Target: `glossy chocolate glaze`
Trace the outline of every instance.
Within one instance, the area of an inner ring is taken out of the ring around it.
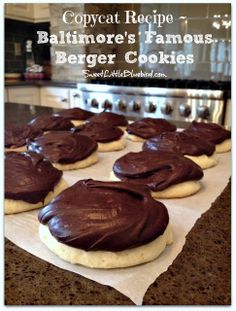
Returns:
[[[131,152],[116,160],[113,166],[113,171],[116,176],[123,181],[128,181],[134,183],[147,185],[152,191],[160,191],[165,189],[172,185],[191,180],[200,180],[203,176],[203,171],[197,164],[181,155],[170,152],[160,151],[142,151],[137,153]]]
[[[29,124],[30,125],[35,128],[43,131],[58,130],[70,130],[73,126],[69,119],[67,119],[61,116],[47,115],[41,115],[43,116],[39,116],[30,121]]]
[[[133,185],[123,182],[102,182],[89,179],[79,181],[56,197],[51,203],[40,211],[38,218],[41,223],[48,226],[51,233],[58,241],[68,245],[88,251],[96,251],[100,250],[109,251],[121,251],[126,249],[133,248],[148,243],[164,233],[169,221],[169,217],[166,207],[160,202],[153,200],[147,187],[140,185]]]
[[[13,124],[15,125],[10,125],[5,128],[5,148],[17,148],[26,145],[27,138],[28,139],[32,139],[42,134],[42,131],[34,128],[32,126],[26,125],[21,125]]]
[[[203,138],[215,144],[219,144],[223,142],[225,140],[231,138],[231,132],[225,129],[219,125],[214,123],[209,123],[199,122],[193,121],[190,125],[184,132],[193,134]]]
[[[106,112],[104,111],[88,119],[90,120],[87,121],[92,122],[101,123],[112,126],[127,126],[128,124],[128,122],[125,116],[123,115],[110,112]]]
[[[84,110],[76,107],[77,108],[65,109],[59,112],[54,114],[54,115],[59,116],[61,116],[70,120],[86,120],[91,117],[94,116],[94,113],[89,111]]]
[[[128,125],[127,130],[128,133],[134,135],[138,136],[144,139],[148,139],[152,137],[156,136],[162,133],[163,132],[171,131],[175,131],[176,130],[176,126],[170,123],[166,120],[164,119],[144,118],[143,119],[136,121],[135,122]]]
[[[168,151],[176,153],[179,153],[183,155],[198,156],[204,155],[210,156],[214,153],[215,149],[215,145],[208,141],[190,134],[188,135],[182,132],[165,132],[157,136],[152,138],[143,143],[143,150],[149,150],[158,151],[156,150]]]
[[[97,142],[106,143],[120,139],[120,137],[124,134],[122,130],[117,127],[114,127],[106,124],[91,122],[87,122],[80,126],[74,128],[73,127],[72,132],[80,133],[79,134],[88,136]]]
[[[97,148],[97,143],[93,140],[86,136],[81,135],[74,133],[63,131],[51,131],[51,132],[36,138],[33,140],[28,142],[27,147],[29,151],[35,152],[41,154],[46,158],[52,162],[55,163],[67,164],[82,160],[86,158],[94,152]]]
[[[34,203],[43,202],[48,193],[53,190],[55,186],[60,180],[62,176],[62,172],[53,167],[51,163],[43,158],[42,156],[34,153],[28,152],[21,153],[17,152],[7,152],[5,156],[5,198],[16,200],[21,200],[25,201],[29,203]]]

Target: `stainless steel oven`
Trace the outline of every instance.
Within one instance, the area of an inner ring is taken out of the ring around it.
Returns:
[[[226,106],[225,94],[224,90],[196,88],[164,87],[144,85],[135,86],[126,84],[120,85],[112,85],[111,81],[106,81],[106,83],[79,83],[76,95],[79,100],[77,102],[80,107],[93,112],[100,112],[104,110],[125,114],[129,119],[133,120],[145,117],[164,118],[176,123],[187,124],[194,120],[209,122],[213,122],[224,125],[224,121]]]

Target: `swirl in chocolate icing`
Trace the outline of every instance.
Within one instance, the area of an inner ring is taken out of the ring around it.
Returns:
[[[75,133],[60,131],[53,131],[41,136],[36,138],[28,143],[27,146],[28,150],[34,152],[41,154],[46,158],[52,162],[55,163],[67,164],[82,160],[86,158],[92,154],[97,148],[97,143],[93,140],[86,136],[80,135]]]
[[[169,217],[166,207],[161,203],[152,199],[147,187],[140,185],[133,185],[123,182],[107,182],[95,181],[90,179],[80,181],[64,191],[59,195],[47,206],[40,211],[38,218],[41,223],[48,226],[51,233],[58,241],[73,247],[79,248],[88,251],[121,251],[126,249],[133,248],[148,243],[164,233],[169,221]]]
[[[42,131],[34,128],[32,126],[26,125],[10,125],[5,128],[5,147],[8,148],[17,148],[26,145],[27,138],[28,139],[32,139],[42,134]]]
[[[98,142],[105,143],[118,140],[124,134],[122,130],[116,127],[113,127],[109,125],[105,124],[92,122],[88,122],[80,126],[73,128],[72,131],[77,133],[78,132],[79,134],[88,136],[94,140]]]
[[[165,189],[172,185],[191,180],[200,180],[203,176],[203,171],[197,164],[181,155],[170,152],[160,151],[140,151],[142,152],[135,153],[131,152],[116,160],[113,166],[114,174],[123,181],[128,181],[134,183],[147,185],[152,191],[160,191]]]
[[[128,122],[124,115],[122,115],[110,112],[106,112],[104,111],[88,119],[89,122],[93,122],[105,124],[112,126],[127,126]]]
[[[56,116],[61,116],[67,119],[72,120],[86,120],[91,117],[94,116],[94,113],[89,111],[84,110],[76,107],[77,108],[65,109],[59,112],[54,114]]]
[[[158,151],[158,150],[174,152],[175,153],[179,153],[183,155],[198,156],[204,155],[210,156],[214,153],[215,149],[215,145],[208,141],[190,134],[188,135],[182,132],[165,132],[157,136],[152,138],[143,143],[143,150],[149,150]]]
[[[67,119],[61,116],[49,115],[41,115],[43,116],[39,116],[30,121],[29,124],[30,125],[36,129],[39,129],[43,131],[58,130],[70,130],[73,126],[69,119]]]
[[[45,159],[40,155],[34,153],[28,152],[21,153],[15,152],[7,152],[5,158],[5,198],[16,200],[22,200],[30,203],[34,203],[43,202],[48,193],[53,190],[62,177],[62,172],[53,167],[51,163]]]
[[[127,130],[128,133],[131,134],[138,136],[145,139],[149,139],[150,138],[158,135],[162,133],[163,132],[174,131],[176,130],[176,126],[170,123],[164,119],[142,118],[144,119],[142,119],[134,122],[128,125]]]
[[[219,125],[214,123],[209,123],[199,122],[193,121],[190,125],[186,130],[184,130],[185,133],[195,135],[203,138],[207,140],[216,145],[221,143],[225,140],[231,138],[231,132],[225,129]]]

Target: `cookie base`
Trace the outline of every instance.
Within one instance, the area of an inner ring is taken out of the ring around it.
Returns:
[[[91,154],[91,155],[84,159],[73,163],[66,164],[56,163],[52,163],[53,166],[58,169],[64,171],[69,170],[73,170],[85,168],[90,166],[94,164],[98,161],[98,158],[97,151],[96,151]]]
[[[145,139],[140,137],[132,134],[128,134],[127,138],[132,141],[135,142],[144,142],[147,140]]]
[[[221,143],[216,145],[215,148],[216,146],[216,153],[223,153],[227,152],[231,150],[231,139],[227,139],[225,140]]]
[[[162,199],[181,198],[186,197],[194,194],[200,190],[201,186],[200,182],[196,180],[192,181],[188,181],[184,182],[174,185],[170,186],[167,188],[161,191],[151,191],[151,194],[154,199]]]
[[[137,265],[145,263],[151,261],[155,259],[164,251],[165,247],[173,242],[172,232],[169,224],[163,234],[151,242],[141,246],[134,248],[122,251],[117,252],[105,251],[85,251],[81,249],[73,247],[67,245],[57,241],[51,234],[48,228],[48,226],[40,224],[39,231],[40,239],[51,251],[64,260],[69,262],[73,264],[79,264],[88,267],[93,268],[106,269],[128,267]]]
[[[68,185],[65,180],[61,178],[57,185],[54,188],[54,190],[49,192],[45,198],[43,202],[34,203],[30,203],[22,200],[5,199],[4,202],[4,208],[5,214],[13,214],[27,211],[35,209],[40,208],[48,204],[51,200],[68,187]]]
[[[118,126],[118,128],[120,128],[124,133],[126,131],[127,127],[128,126]]]
[[[74,126],[79,126],[83,124],[86,120],[71,120],[71,124],[72,122]]]
[[[176,184],[176,185],[169,186],[169,187],[161,191],[151,191],[151,194],[154,199],[163,199],[180,198],[189,196],[199,191],[201,187],[201,183],[197,180],[192,180],[194,181],[188,181]],[[113,181],[122,181],[116,177],[113,171],[110,174],[110,180]]]
[[[10,151],[15,152],[23,152],[27,151],[27,148],[25,144],[24,146],[23,146],[16,148],[5,148],[5,152],[12,152]]]
[[[195,156],[183,155],[187,158],[188,158],[194,162],[198,165],[203,169],[206,169],[215,166],[218,162],[218,161],[214,152],[211,156],[203,155],[199,156]]]
[[[126,144],[126,138],[124,134],[119,140],[114,141],[106,143],[102,143],[98,142],[98,151],[101,152],[108,152],[121,150],[125,148]]]

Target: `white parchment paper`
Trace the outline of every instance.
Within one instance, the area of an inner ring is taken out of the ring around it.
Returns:
[[[215,167],[204,171],[204,178],[202,181],[202,189],[196,194],[188,198],[165,200],[161,200],[168,207],[173,233],[174,241],[172,245],[168,246],[160,256],[155,260],[149,263],[134,267],[128,268],[107,270],[91,269],[65,262],[52,253],[40,240],[38,234],[38,222],[37,218],[38,210],[12,215],[5,216],[5,236],[14,243],[28,252],[50,263],[63,269],[71,271],[102,284],[111,286],[128,297],[137,305],[141,305],[143,300],[144,295],[148,288],[156,279],[160,274],[167,270],[177,256],[181,251],[185,242],[185,237],[201,214],[207,211],[211,205],[224,189],[228,182],[231,172],[231,153],[218,154],[219,164]],[[109,180],[109,174],[116,159],[128,152],[141,150],[142,143],[132,143],[128,140],[127,147],[123,150],[118,152],[104,153],[99,153],[100,159],[98,163],[88,168],[80,170],[65,172],[64,177],[71,186],[80,179],[84,179],[91,178],[101,180]]]

